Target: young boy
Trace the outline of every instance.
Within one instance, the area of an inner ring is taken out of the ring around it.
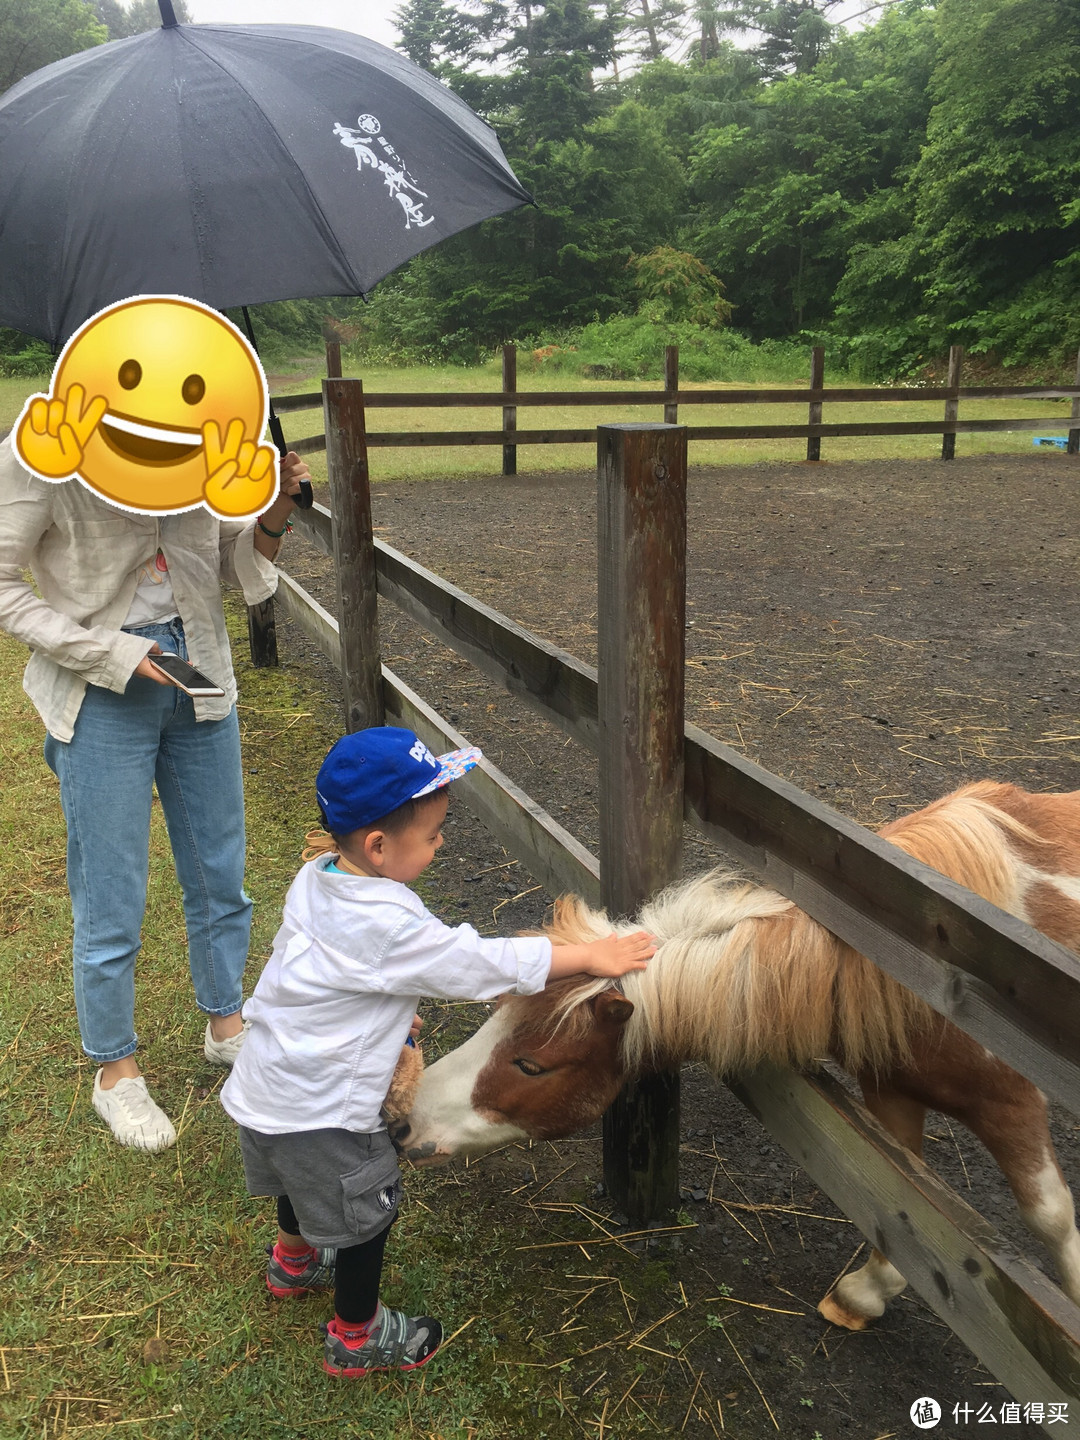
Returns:
[[[385,1243],[400,1202],[401,1174],[380,1113],[402,1046],[415,1027],[418,998],[488,999],[505,992],[535,993],[549,980],[578,972],[614,978],[643,967],[655,948],[646,934],[554,948],[547,938],[485,939],[470,926],[446,927],[409,888],[441,848],[448,784],[477,765],[479,749],[462,749],[438,758],[409,730],[383,726],[347,735],[331,749],[318,774],[316,792],[336,849],[305,865],[290,888],[271,957],[243,1013],[251,1029],[221,1095],[224,1107],[238,1123],[248,1193],[276,1196],[279,1233],[268,1265],[267,1286],[275,1296],[299,1295],[334,1284],[336,1314],[326,1327],[324,1368],[352,1378],[373,1370],[417,1368],[431,1358],[442,1340],[442,1326],[429,1316],[410,1317],[379,1304],[379,1287]]]

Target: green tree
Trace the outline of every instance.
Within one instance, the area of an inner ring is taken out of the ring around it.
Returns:
[[[1080,9],[1073,0],[942,0],[937,13],[942,56],[933,78],[934,107],[929,118],[926,144],[911,180],[916,198],[916,229],[927,258],[926,298],[944,314],[956,318],[975,304],[1009,299],[1037,273],[1065,258],[1080,244],[1080,234],[1072,208],[1080,186]]]
[[[91,6],[80,0],[0,0],[0,92],[4,91],[21,78],[52,62],[105,41],[108,37],[107,30],[97,19]]]
[[[699,138],[711,130],[734,124],[754,129],[762,119],[761,96],[763,89],[758,69],[747,52],[738,50],[729,42],[725,42],[712,60],[700,62],[695,51],[688,63],[678,65],[665,58],[645,66],[629,81],[628,90],[642,105],[656,116],[671,147],[683,162],[687,161]]]
[[[644,255],[632,257],[630,264],[635,274],[635,285],[641,298],[642,313],[660,323],[685,323],[713,328],[728,323],[734,307],[724,298],[724,285],[695,255],[666,246],[660,246]]]
[[[459,79],[466,64],[475,54],[482,40],[482,33],[472,18],[448,0],[406,0],[394,14],[394,21],[400,33],[398,47],[415,63],[452,85]]]
[[[670,47],[681,40],[688,9],[687,0],[619,0],[615,13],[622,50],[645,60],[657,61],[666,54]]]
[[[869,31],[842,38],[810,74],[785,76],[748,93],[738,118],[725,125],[703,127],[695,134],[689,168],[692,203],[699,215],[689,247],[726,278],[741,323],[760,336],[821,329],[833,319],[834,294],[848,267],[853,249],[891,241],[910,227],[910,206],[898,202],[905,173],[916,163],[929,107],[926,91],[934,56],[932,13],[914,0],[899,14]]]
[[[487,11],[504,17],[504,22],[495,34],[491,60],[509,67],[506,73],[492,78],[490,93],[498,108],[501,129],[518,151],[575,136],[606,107],[593,81],[593,74],[612,63],[615,41],[615,25],[606,8],[579,0],[532,0],[523,3],[507,4],[486,0]]]
[[[924,142],[893,207],[891,232],[855,245],[837,292],[837,323],[870,349],[899,364],[958,340],[971,348],[998,348],[1010,361],[1034,358],[1062,345],[1076,346],[1079,327],[1075,297],[1080,271],[1080,216],[1074,199],[1080,190],[1080,12],[1072,0],[940,0],[934,21],[939,52],[929,86],[932,103]]]
[[[789,72],[806,75],[813,70],[829,48],[833,35],[833,26],[826,17],[836,0],[750,0],[746,7],[748,26],[764,36],[752,52],[758,60],[764,74],[774,76]]]
[[[360,321],[370,336],[387,349],[402,348],[441,358],[474,359],[479,349],[550,329],[582,324],[594,317],[636,307],[632,274],[627,268],[631,255],[663,243],[684,203],[684,176],[654,117],[635,102],[625,102],[574,138],[545,144],[541,164],[533,157],[516,163],[517,172],[536,197],[537,205],[493,220],[435,248],[380,285]]]

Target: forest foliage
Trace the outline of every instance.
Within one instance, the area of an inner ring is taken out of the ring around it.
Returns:
[[[676,338],[700,351],[766,341],[775,347],[824,341],[838,361],[869,380],[909,373],[956,342],[1006,364],[1061,363],[1080,346],[1080,6],[1073,0],[890,0],[869,7],[856,27],[833,24],[838,0],[404,0],[397,13],[403,51],[457,92],[493,126],[514,169],[537,202],[446,241],[381,282],[367,302],[342,300],[263,307],[264,323],[283,346],[309,341],[327,319],[378,358],[470,362],[507,340],[572,353],[587,338],[635,353]],[[0,0],[0,73],[10,77],[18,13],[67,17],[76,49],[152,17],[149,0]]]

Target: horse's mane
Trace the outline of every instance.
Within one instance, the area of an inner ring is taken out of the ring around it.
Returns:
[[[730,872],[714,871],[668,888],[643,908],[635,926],[617,925],[615,929],[645,928],[658,939],[658,951],[645,971],[628,973],[619,984],[635,1008],[623,1035],[623,1059],[631,1071],[678,1058],[701,1058],[719,1073],[741,1071],[767,1060],[800,1067],[835,1052],[852,1068],[882,1068],[908,1049],[910,1030],[924,1017],[925,1005],[779,894]],[[612,925],[604,912],[592,910],[576,896],[557,901],[554,918],[546,930],[555,943],[579,943],[611,932]],[[563,996],[556,1012],[560,1024],[573,1025],[582,1004],[612,983],[601,979],[577,984]]]
[[[884,1070],[909,1055],[913,1037],[933,1022],[933,1012],[925,1003],[781,895],[729,871],[716,870],[669,887],[644,906],[635,923],[614,926],[623,933],[642,927],[657,937],[658,951],[646,970],[627,974],[619,984],[635,1008],[624,1033],[623,1054],[629,1070],[680,1058],[699,1058],[721,1073],[744,1070],[766,1060],[800,1067],[832,1053],[849,1071]],[[1010,840],[1036,847],[1047,844],[1037,833],[992,803],[1013,788],[982,782],[967,787],[914,814],[892,822],[883,832],[891,842],[1007,910],[1021,913],[1022,881]],[[592,909],[576,896],[561,898],[545,931],[555,943],[581,943],[611,932],[612,924],[605,912]],[[612,984],[602,979],[569,985],[555,1007],[560,1026],[588,1023],[579,1006]]]

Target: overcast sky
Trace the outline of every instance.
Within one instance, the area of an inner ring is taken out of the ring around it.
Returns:
[[[402,0],[187,0],[187,8],[194,21],[250,24],[263,23],[303,23],[353,31],[392,47],[399,34],[391,19]]]

